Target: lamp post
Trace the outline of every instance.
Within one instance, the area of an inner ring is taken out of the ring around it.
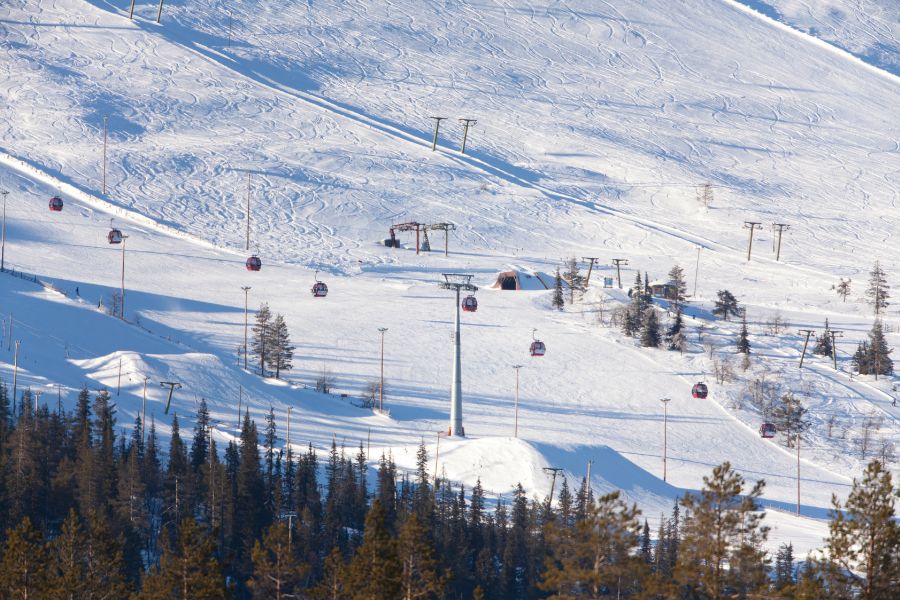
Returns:
[[[378,328],[378,330],[381,334],[381,349],[380,372],[379,397],[379,410],[383,412],[383,399],[384,377],[384,345],[385,333],[389,328]]]
[[[455,291],[455,324],[454,347],[453,380],[451,391],[451,404],[450,425],[447,435],[465,437],[462,421],[461,363],[460,314],[460,290],[477,291],[477,287],[471,284],[472,274],[446,273],[441,275],[446,279],[439,284],[439,288]]]
[[[519,388],[519,370],[524,365],[513,365],[512,367],[516,372],[516,388],[515,392],[514,425],[514,437],[517,438],[518,420]]]
[[[663,479],[665,483],[667,480],[667,404],[672,400],[669,398],[664,398],[660,399],[664,406],[664,417],[663,446]]]

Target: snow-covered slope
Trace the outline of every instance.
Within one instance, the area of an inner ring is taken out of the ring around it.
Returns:
[[[592,483],[597,490],[622,489],[653,517],[725,459],[749,477],[767,479],[766,502],[776,509],[794,508],[796,456],[754,431],[762,416],[742,397],[745,386],[763,375],[802,396],[815,422],[802,459],[802,510],[807,517],[823,519],[832,492],[842,496],[863,460],[853,443],[863,420],[880,419],[877,438],[900,443],[890,381],[853,381],[816,358],[799,374],[797,328],[821,327],[825,318],[844,331],[841,367],[872,322],[862,294],[866,270],[879,258],[892,282],[900,281],[895,242],[900,216],[900,152],[896,80],[722,1],[595,3],[344,2],[207,4],[167,2],[162,25],[152,23],[156,4],[138,3],[135,22],[127,20],[127,2],[48,0],[8,3],[0,20],[0,150],[0,188],[9,189],[6,265],[40,276],[63,293],[0,276],[0,313],[14,315],[14,338],[23,340],[22,382],[72,399],[80,385],[116,387],[122,360],[121,423],[128,424],[140,409],[144,376],[150,378],[148,414],[167,424],[159,380],[185,381],[172,406],[188,419],[200,397],[208,400],[221,437],[235,434],[238,401],[258,418],[274,407],[283,434],[290,405],[294,444],[371,443],[373,460],[384,450],[411,468],[420,438],[433,445],[446,425],[453,301],[435,285],[441,272],[471,271],[480,287],[478,312],[463,318],[466,441],[441,440],[439,469],[470,486],[478,478],[497,495],[520,481],[538,496],[549,490],[542,466],[559,466],[580,479],[593,459]],[[686,267],[692,285],[699,255],[699,282],[689,321],[692,345],[686,355],[635,348],[616,330],[597,325],[598,310],[623,300],[617,291],[590,290],[583,305],[560,313],[550,310],[549,292],[485,290],[506,269],[552,273],[565,256],[601,256],[592,283],[612,274],[611,258],[628,258],[628,282],[636,269],[661,278],[676,261]],[[240,287],[250,285],[250,309],[264,301],[286,317],[298,350],[288,383],[263,380],[240,369],[244,297]],[[692,382],[711,378],[706,342],[730,354],[736,326],[709,319],[710,298],[725,287],[747,304],[756,364],[737,383],[716,386],[707,402],[689,399]],[[448,257],[381,246],[392,222],[456,222]],[[388,327],[385,361],[390,416],[375,415],[350,404],[378,374],[379,327]],[[126,325],[95,311],[119,287],[121,250],[104,242],[110,215],[126,233]],[[773,261],[769,228],[756,234],[753,261],[747,263],[745,220],[790,223],[780,263]],[[248,274],[242,266],[248,172],[253,246],[264,259],[263,271]],[[798,535],[814,546],[823,524],[782,516],[776,541]],[[110,126],[108,195],[101,194],[102,115]],[[662,397],[670,397],[667,482],[662,481]],[[326,271],[331,293],[324,301],[308,295],[315,267]],[[333,372],[339,396],[324,396],[309,389],[325,368]],[[513,439],[514,364],[522,364],[518,441]],[[549,346],[548,356],[534,360],[525,353],[534,327]],[[764,335],[764,322],[780,311],[793,326],[777,335]],[[460,156],[458,116],[479,119]],[[431,152],[431,115],[446,116],[437,152]],[[712,181],[715,197],[707,209],[696,200],[696,185]],[[830,286],[852,276],[853,296],[843,304]],[[59,190],[68,201],[62,214],[48,213],[45,200]],[[2,344],[0,372],[8,383],[13,354]],[[893,346],[899,346],[895,306],[886,315]],[[827,435],[831,414],[840,422],[835,434]]]

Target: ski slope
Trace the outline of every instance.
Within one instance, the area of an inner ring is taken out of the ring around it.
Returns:
[[[6,265],[38,276],[57,290],[0,276],[0,313],[14,315],[14,338],[22,340],[20,383],[71,404],[80,386],[116,388],[121,361],[120,425],[127,427],[140,410],[144,376],[149,378],[147,411],[165,434],[163,379],[184,381],[172,404],[187,429],[199,398],[207,398],[221,441],[236,434],[238,403],[259,420],[273,406],[283,435],[292,406],[292,443],[371,445],[370,461],[389,451],[403,467],[412,467],[420,439],[434,446],[447,421],[453,300],[436,286],[442,272],[471,272],[480,288],[478,313],[465,315],[462,334],[466,440],[441,440],[438,470],[470,487],[478,477],[496,495],[520,482],[537,497],[550,491],[542,466],[557,466],[579,480],[591,459],[594,490],[622,489],[653,519],[725,459],[751,480],[764,478],[777,542],[793,540],[798,550],[819,545],[831,494],[844,495],[863,462],[853,442],[863,420],[878,417],[880,438],[900,444],[890,381],[853,381],[816,358],[799,374],[797,328],[820,328],[825,318],[844,331],[842,365],[871,325],[870,308],[860,300],[867,270],[879,258],[890,282],[900,281],[895,243],[900,214],[900,151],[896,80],[723,1],[690,1],[677,11],[664,1],[600,3],[288,3],[167,3],[161,26],[152,22],[156,4],[137,3],[136,20],[128,21],[126,2],[51,0],[9,3],[0,19],[0,91],[0,188],[8,189]],[[552,312],[549,291],[513,293],[487,289],[498,272],[514,267],[552,273],[566,256],[602,256],[595,278],[612,275],[611,258],[628,258],[627,282],[637,269],[662,278],[675,261],[685,267],[691,282],[699,248],[700,264],[691,328],[704,323],[706,338],[728,353],[737,327],[709,319],[710,298],[726,287],[747,305],[755,354],[751,377],[766,376],[803,395],[814,422],[801,464],[802,518],[789,516],[796,498],[796,456],[755,432],[762,415],[741,400],[743,383],[715,386],[709,401],[690,400],[690,385],[713,377],[703,342],[693,341],[686,355],[642,349],[596,321],[599,305],[623,301],[620,293],[591,289],[581,307]],[[243,291],[248,284],[251,310],[264,301],[285,317],[296,345],[295,368],[283,383],[243,372],[236,351],[243,342]],[[455,222],[450,257],[382,246],[391,222]],[[121,250],[105,242],[110,216],[126,235],[126,310],[130,323],[122,323],[96,310],[119,287]],[[378,376],[380,327],[387,327],[385,364],[389,417],[354,407],[350,401]],[[773,260],[771,230],[759,231],[748,263],[744,220],[791,223],[779,263]],[[242,268],[248,173],[252,246],[265,262],[259,274]],[[108,194],[102,194],[102,115],[109,114]],[[669,397],[667,482],[662,481],[662,397]],[[514,364],[522,364],[518,440],[513,438]],[[337,396],[317,394],[311,389],[324,368],[335,376]],[[325,300],[309,296],[314,269],[321,269],[332,291]],[[779,312],[793,324],[780,336],[765,336],[763,323]],[[527,357],[533,327],[550,348],[543,360]],[[457,117],[478,118],[462,156]],[[854,293],[846,304],[830,289],[842,277],[853,277]],[[431,152],[431,115],[446,116],[437,152]],[[696,185],[713,182],[715,197],[709,208],[696,202]],[[0,349],[0,376],[9,383],[12,355],[8,342]],[[67,200],[62,214],[48,213],[45,200],[60,191]],[[843,438],[825,434],[832,413],[848,431]],[[899,313],[891,306],[885,323],[896,333]]]

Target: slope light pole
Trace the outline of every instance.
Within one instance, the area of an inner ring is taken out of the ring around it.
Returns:
[[[463,154],[465,153],[465,149],[469,127],[477,123],[477,120],[473,119],[468,119],[462,118],[458,120],[463,124],[464,130],[460,153]]]
[[[439,283],[439,288],[455,291],[455,298],[456,302],[454,346],[453,381],[451,391],[451,405],[450,424],[447,435],[465,437],[462,414],[461,363],[460,314],[460,294],[461,290],[470,291],[477,291],[477,287],[471,284],[472,274],[443,273],[444,282]]]
[[[672,400],[669,398],[662,398],[659,400],[663,403],[664,409],[663,451],[663,479],[665,483],[667,480],[667,404]]]
[[[142,404],[141,417],[141,423],[142,427],[141,434],[142,434],[141,443],[143,445],[145,440],[146,422],[146,400],[147,384],[150,378],[148,375],[143,378],[144,383],[143,392]]]
[[[124,300],[125,292],[125,251],[126,241],[129,236],[124,234],[121,236],[122,240],[121,249],[122,247],[121,274],[120,305],[120,317],[124,322],[125,318]]]
[[[518,364],[511,367],[516,370],[516,382],[515,397],[514,420],[514,437],[518,437],[517,433],[518,425],[518,415],[519,393],[519,370],[523,365]]]
[[[796,513],[799,517],[800,513],[801,504],[800,497],[800,448],[801,434],[798,430],[797,435],[796,443],[797,447],[797,492]]]
[[[0,225],[0,272],[5,271],[5,231],[6,209],[6,199],[9,192],[6,190],[0,190],[0,193],[3,197],[2,220],[2,225]]]
[[[585,283],[585,287],[586,291],[589,286],[590,279],[593,267],[596,262],[600,257],[582,257],[583,260],[589,261],[589,267]]]
[[[780,251],[783,231],[789,229],[790,229],[790,225],[781,223],[773,223],[773,229],[777,230],[778,237],[777,242],[776,261],[780,261]]]
[[[182,388],[182,384],[177,382],[160,381],[161,387],[169,386],[169,391],[165,409],[165,414],[169,414],[168,413],[174,390]]]
[[[438,134],[440,122],[448,118],[445,117],[432,116],[428,118],[435,120],[435,124],[433,138],[432,151],[435,151],[438,138]]]
[[[247,180],[246,212],[246,237],[245,250],[249,251],[250,245],[250,222],[251,214],[250,210],[251,190],[251,175],[248,169]]]
[[[751,259],[751,255],[753,239],[753,234],[755,230],[763,228],[761,222],[744,221],[744,227],[749,229],[749,240],[747,258],[748,263]]]
[[[18,362],[20,345],[21,341],[16,339],[15,343],[14,366],[13,384],[12,407],[13,412],[13,416],[15,416],[16,407],[17,389],[17,380]]]
[[[248,366],[248,361],[247,357],[248,353],[248,291],[252,288],[249,286],[242,286],[241,288],[245,294],[245,315],[244,338],[244,369],[247,370]]]
[[[695,273],[694,286],[693,297],[696,298],[697,292],[698,279],[699,269],[700,255],[702,247],[697,245],[697,256],[695,268]]]
[[[617,271],[617,280],[618,288],[622,290],[621,276],[620,269],[622,265],[628,265],[628,259],[615,258],[611,260],[615,264]]]
[[[383,327],[377,329],[381,334],[381,349],[380,372],[379,397],[379,410],[383,412],[383,399],[384,377],[384,348],[385,332],[389,329]]]

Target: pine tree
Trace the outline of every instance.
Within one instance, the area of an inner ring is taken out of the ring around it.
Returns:
[[[842,299],[845,303],[847,298],[851,292],[851,278],[845,279],[842,278],[841,281],[836,288],[837,293]]]
[[[863,341],[858,343],[857,348],[851,360],[852,367],[861,375],[871,374],[872,368],[869,362],[870,354],[867,342]]]
[[[250,419],[248,411],[244,417],[243,425],[240,439],[238,471],[236,475],[236,524],[238,528],[241,548],[236,549],[238,556],[249,558],[254,543],[268,523],[265,499],[265,486],[261,467],[258,440],[258,432],[255,422]]]
[[[272,315],[267,303],[262,303],[255,316],[254,326],[252,326],[251,353],[258,359],[259,363],[260,375],[266,376],[265,366],[270,362],[270,356],[272,337]]]
[[[782,597],[791,597],[796,580],[794,572],[793,546],[789,542],[788,544],[781,544],[776,555],[774,574],[774,584],[775,590],[785,595]]]
[[[869,341],[865,357],[868,369],[866,374],[872,374],[876,375],[876,380],[878,375],[892,375],[894,370],[892,361],[890,357],[892,351],[888,346],[884,334],[882,324],[880,320],[876,320],[869,334]]]
[[[659,347],[661,340],[659,322],[656,307],[650,306],[645,311],[643,315],[640,339],[642,347]]]
[[[742,354],[749,355],[751,350],[751,346],[748,337],[748,333],[746,317],[743,317],[742,325],[737,342],[737,352]]]
[[[366,517],[365,528],[362,545],[358,549],[349,566],[349,575],[347,579],[348,593],[346,597],[353,598],[401,598],[401,592],[403,568],[399,558],[396,540],[392,539],[384,523],[384,510],[377,498],[373,503]]]
[[[672,300],[673,305],[678,307],[685,302],[687,295],[687,285],[683,270],[680,266],[676,264],[671,269],[668,275],[670,282],[674,285],[675,291],[675,296]]]
[[[254,597],[263,600],[279,600],[298,597],[295,593],[308,573],[308,567],[300,562],[293,550],[287,526],[283,523],[276,523],[267,530],[262,540],[257,540],[252,550],[253,576],[248,585]]]
[[[817,337],[817,342],[813,350],[814,354],[831,358],[833,354],[832,342],[829,322],[827,318],[826,319],[823,333]]]
[[[787,446],[792,447],[797,436],[807,430],[810,424],[807,418],[808,411],[802,405],[799,399],[795,397],[793,393],[789,392],[783,394],[772,410],[771,416],[779,431],[785,434]]]
[[[555,278],[555,284],[552,302],[552,306],[561,312],[564,308],[565,303],[563,294],[562,279],[558,268],[557,267]]]
[[[674,578],[688,597],[724,598],[728,588],[741,589],[744,595],[762,593],[766,587],[766,554],[760,547],[767,537],[767,528],[760,526],[763,514],[758,512],[757,501],[765,484],[760,480],[748,493],[744,494],[744,479],[726,462],[714,469],[711,477],[704,477],[704,485],[699,496],[687,493],[680,502],[689,514],[685,520]]]
[[[557,522],[548,525],[547,540],[550,552],[539,588],[552,594],[550,598],[560,600],[571,598],[598,598],[608,593],[611,597],[630,597],[639,593],[649,568],[635,551],[639,546],[641,526],[638,520],[639,510],[621,500],[619,491],[599,497],[595,506],[591,507],[587,517],[572,528],[563,528]]]
[[[226,591],[220,565],[214,554],[215,545],[193,519],[186,519],[180,524],[178,539],[174,544],[167,545],[160,560],[160,565],[145,577],[142,590],[139,596],[140,600],[213,600],[226,598]]]
[[[865,294],[869,303],[873,305],[875,315],[877,319],[881,313],[889,304],[887,300],[890,298],[889,292],[890,288],[887,282],[884,271],[880,267],[879,261],[876,260],[872,270],[870,273],[869,286]]]
[[[419,521],[415,513],[411,513],[402,526],[400,530],[397,548],[402,569],[400,577],[401,585],[401,595],[397,597],[406,600],[412,600],[424,598],[442,598],[450,575],[439,573],[439,563],[434,559],[432,545],[428,539],[426,530]]]
[[[46,568],[46,551],[42,541],[40,532],[35,529],[28,517],[24,517],[15,529],[7,530],[5,543],[0,554],[0,593],[4,598],[17,599],[41,598],[48,586]]]
[[[570,258],[566,264],[566,270],[562,276],[565,282],[568,284],[570,292],[570,304],[574,304],[576,291],[582,292],[584,288],[584,278],[581,274],[578,266],[578,262],[576,258]]]
[[[201,398],[200,405],[197,411],[195,423],[193,431],[193,437],[190,452],[190,463],[191,469],[194,473],[198,473],[201,467],[208,462],[208,452],[210,441],[209,412],[205,399]]]
[[[868,465],[861,481],[854,478],[852,489],[843,507],[833,494],[829,539],[826,544],[829,558],[837,568],[829,569],[830,576],[839,585],[843,582],[852,589],[852,596],[867,600],[883,599],[896,597],[900,580],[900,523],[894,517],[898,491],[893,488],[891,473],[876,460]]]
[[[731,292],[727,290],[719,290],[717,293],[717,298],[713,309],[712,314],[720,317],[727,321],[729,316],[740,316],[741,312],[737,300]]]
[[[274,370],[276,379],[280,378],[280,372],[292,369],[293,352],[296,348],[291,345],[289,333],[287,326],[282,315],[278,313],[271,325],[271,343],[266,361],[270,370]]]

